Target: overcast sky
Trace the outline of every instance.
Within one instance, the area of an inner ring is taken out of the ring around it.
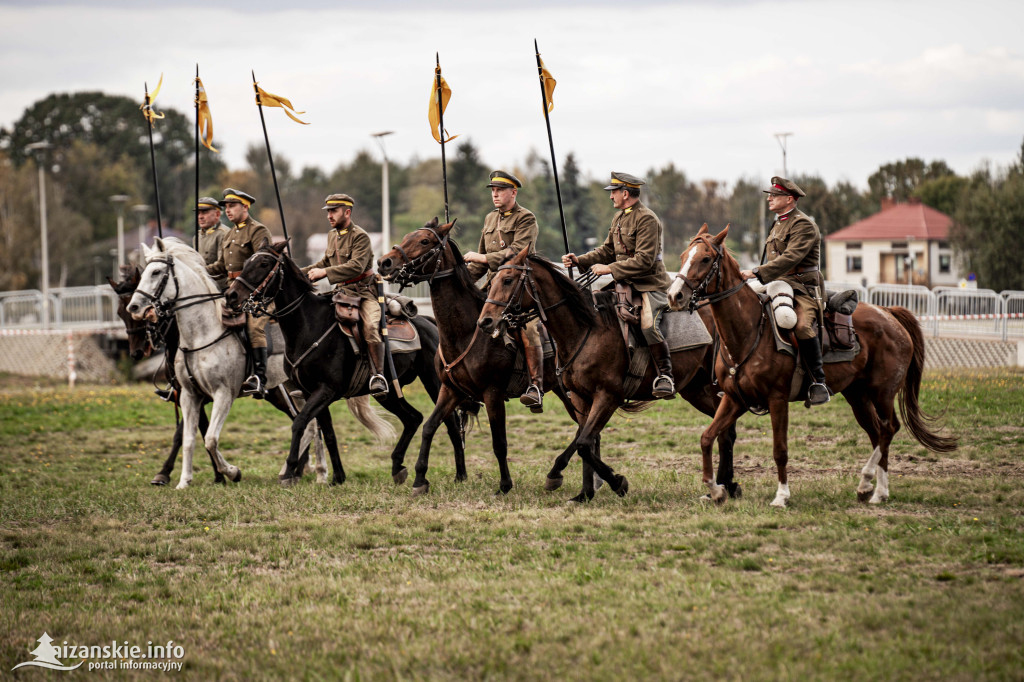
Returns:
[[[944,160],[961,174],[987,161],[1002,166],[1014,159],[1024,137],[1024,3],[991,1],[727,2],[608,2],[601,0],[430,3],[394,0],[358,3],[318,0],[188,2],[0,0],[0,125],[11,126],[29,105],[50,93],[98,90],[142,99],[144,81],[153,89],[162,72],[165,80],[156,105],[192,114],[192,79],[197,62],[210,99],[217,143],[230,167],[242,167],[246,146],[263,140],[251,86],[250,68],[267,91],[289,97],[311,125],[299,126],[274,109],[265,110],[273,151],[299,166],[314,165],[329,171],[361,149],[377,150],[369,133],[394,129],[386,144],[389,157],[402,161],[439,155],[425,117],[436,51],[453,94],[444,119],[449,132],[473,140],[487,165],[509,169],[522,165],[531,147],[548,156],[532,39],[558,82],[551,121],[558,160],[573,150],[585,172],[603,179],[611,169],[638,174],[673,163],[693,179],[712,178],[731,182],[743,176],[765,179],[782,170],[782,154],[773,133],[789,132],[789,174],[812,173],[866,187],[866,177],[881,164],[911,156]]]

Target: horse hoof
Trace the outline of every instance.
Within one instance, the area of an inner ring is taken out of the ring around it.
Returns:
[[[393,480],[396,485],[401,485],[405,483],[408,476],[408,471],[406,467],[402,467],[397,473],[393,474]]]
[[[170,481],[169,476],[163,473],[159,473],[151,480],[150,484],[156,486],[166,486]]]
[[[414,486],[412,489],[412,493],[414,497],[425,495],[429,492],[429,483],[425,483],[421,486]]]
[[[241,481],[242,477],[242,473],[240,469],[237,469],[234,476],[231,476],[230,479],[232,482],[237,483]]]
[[[338,478],[332,478],[329,485],[332,487],[339,486],[343,485],[346,479],[343,477]]]
[[[729,497],[735,499],[742,499],[742,486],[738,483],[726,483],[725,486]]]
[[[777,508],[783,509],[787,507],[787,500],[785,499],[775,498],[770,504],[770,506]]]
[[[468,476],[467,474],[463,472],[456,475],[455,481],[459,483],[464,482],[468,480]]]
[[[566,502],[573,504],[579,504],[588,503],[592,500],[592,495],[588,495],[582,491],[576,496],[570,499]]]
[[[869,504],[876,505],[885,504],[888,500],[888,496],[872,496],[868,501]]]
[[[864,503],[868,502],[872,498],[873,490],[866,491],[857,491],[857,498],[859,502]]]
[[[279,478],[279,482],[282,487],[292,487],[297,483],[299,479],[294,476],[287,476]]]
[[[499,497],[505,495],[510,492],[513,487],[512,483],[501,483],[498,490],[495,493],[495,497]]]
[[[629,487],[628,481],[626,477],[621,475],[617,475],[614,482],[616,484],[613,488],[614,492],[620,497],[624,497],[628,491]]]
[[[553,491],[558,489],[562,486],[564,478],[560,476],[556,477],[550,477],[550,476],[546,478],[544,485],[544,491]]]

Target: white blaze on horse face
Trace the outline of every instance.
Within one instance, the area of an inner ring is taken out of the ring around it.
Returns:
[[[696,246],[692,246],[687,253],[685,261],[684,261],[680,270],[680,273],[687,277],[690,268],[696,255],[697,248]]]

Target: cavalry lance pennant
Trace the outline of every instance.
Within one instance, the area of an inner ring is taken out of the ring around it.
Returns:
[[[151,161],[152,175],[154,187],[155,205],[157,217],[157,224],[158,236],[162,239],[162,221],[158,180],[153,139],[153,127],[155,120],[163,119],[166,115],[156,112],[153,108],[153,103],[161,88],[163,75],[162,73],[153,94],[148,91],[148,83],[144,83],[145,93],[143,105],[140,107],[147,122],[147,127]]]
[[[296,114],[304,114],[307,112],[301,111],[296,111],[288,98],[283,97],[269,93],[258,86],[254,79],[253,83],[257,96],[257,104],[267,107],[275,107],[282,108],[288,117],[297,122],[304,125],[310,124],[297,118]]]
[[[166,118],[164,114],[156,112],[153,108],[153,103],[161,88],[162,84],[163,75],[162,73],[154,92],[149,93],[147,83],[144,102],[140,107],[148,123],[152,125],[155,120]]]
[[[213,124],[207,96],[204,86],[198,74],[195,79],[196,85],[196,95],[195,102],[197,114],[197,122],[200,132],[200,140],[205,147],[214,152],[220,152],[212,145],[213,133]]]
[[[536,39],[534,45],[545,121],[552,164],[552,168],[560,217],[565,253],[570,253],[567,236],[567,232],[558,176],[556,159],[549,114],[553,109],[553,93],[556,85],[556,81],[542,61]],[[574,277],[571,265],[568,269],[570,278]]]
[[[445,111],[452,94],[451,89],[441,74],[441,69],[439,62],[435,68],[435,75],[432,84],[428,109],[428,117],[432,135],[438,143],[443,144],[458,137],[458,135],[443,137],[448,132],[443,129],[443,112]]]
[[[546,111],[549,113],[553,111],[554,106],[553,99],[553,95],[557,82],[545,65],[538,52],[537,58],[541,81],[543,85],[544,95],[544,100],[546,104]]]

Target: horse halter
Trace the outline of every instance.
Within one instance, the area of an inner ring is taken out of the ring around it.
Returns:
[[[500,265],[494,277],[499,277],[502,270],[515,270],[524,273],[518,280],[507,301],[500,301],[488,297],[485,302],[498,306],[502,309],[501,323],[510,329],[514,329],[537,317],[546,323],[545,309],[540,301],[538,288],[532,274],[532,267],[528,264],[518,265],[511,262]],[[522,309],[522,298],[528,287],[534,302],[534,308],[526,313]],[[495,328],[494,337],[498,336],[500,328],[500,324]]]
[[[255,315],[270,314],[267,308],[267,300],[274,298],[281,290],[283,275],[282,267],[284,260],[284,253],[274,254],[258,251],[251,256],[250,261],[260,256],[274,259],[275,263],[263,280],[257,285],[253,285],[240,274],[234,280],[249,289],[250,294],[242,305],[242,309]],[[269,285],[275,280],[277,281],[277,289],[273,295],[268,294]]]
[[[399,243],[392,246],[400,253],[405,262],[391,278],[403,288],[426,280],[431,284],[436,276],[444,277],[451,274],[454,270],[440,270],[445,248],[449,240],[449,234],[442,236],[433,228],[424,225],[420,230],[428,231],[434,236],[438,243],[420,255],[411,259]],[[428,273],[425,269],[432,259],[434,262],[434,268]]]

